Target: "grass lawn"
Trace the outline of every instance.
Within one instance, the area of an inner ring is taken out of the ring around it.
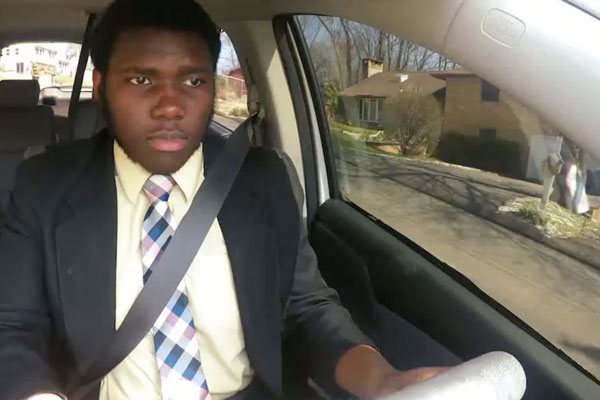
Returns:
[[[369,150],[368,146],[365,144],[364,140],[357,139],[343,132],[342,129],[336,128],[330,128],[331,139],[335,147],[341,147],[359,150]]]
[[[376,134],[380,131],[377,130],[353,126],[340,123],[335,121],[329,120],[328,122],[331,130],[336,129],[342,130],[359,134],[367,136]]]
[[[541,210],[541,200],[538,198],[525,197],[512,200],[505,205],[500,207],[499,211],[511,213],[533,225],[548,237],[565,238],[582,237],[591,239],[600,240],[600,225],[593,222],[587,216],[576,214],[569,210],[562,207],[556,203],[551,201],[547,205],[546,210]]]

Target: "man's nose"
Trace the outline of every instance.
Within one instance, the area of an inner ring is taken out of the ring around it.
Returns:
[[[184,118],[186,112],[181,93],[178,93],[177,89],[171,85],[166,85],[160,88],[156,88],[159,90],[156,104],[152,109],[152,118],[156,119],[171,120],[180,120]]]

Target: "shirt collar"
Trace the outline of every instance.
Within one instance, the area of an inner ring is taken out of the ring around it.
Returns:
[[[113,146],[114,150],[115,170],[121,185],[128,199],[132,204],[136,203],[146,181],[152,174],[139,164],[131,159],[122,148],[115,139]],[[202,146],[200,146],[179,170],[172,174],[172,176],[188,202],[192,200],[203,180],[204,165]]]
[[[193,199],[203,180],[204,174],[204,159],[201,145],[178,171],[177,171],[171,175],[175,180],[178,186],[183,192],[187,202],[189,202]]]

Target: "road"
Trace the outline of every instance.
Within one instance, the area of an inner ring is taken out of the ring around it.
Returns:
[[[428,165],[420,167],[412,161],[398,162],[392,172],[388,163],[382,163],[370,156],[357,158],[355,154],[346,154],[348,162],[337,162],[341,187],[349,199],[466,276],[485,292],[522,319],[593,374],[600,378],[600,273],[589,266],[548,247],[426,194],[421,190],[414,190],[414,179],[421,179],[423,185],[438,185],[440,190],[452,190],[454,196],[464,196],[479,204],[501,202],[503,198],[520,196],[536,187],[525,182],[513,184],[498,177],[496,183],[467,178],[472,171],[454,168],[455,174],[451,173],[452,168]],[[456,184],[456,176],[461,176],[462,186]]]
[[[224,126],[233,131],[239,126],[241,122],[236,120],[225,117],[215,114],[213,116],[213,120],[218,123]]]

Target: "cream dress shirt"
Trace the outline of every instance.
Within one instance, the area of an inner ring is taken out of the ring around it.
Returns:
[[[254,374],[247,356],[230,262],[222,233],[219,224],[215,221],[184,279],[195,325],[200,352],[200,359],[212,399],[217,400],[231,396],[250,384]],[[120,326],[143,285],[143,270],[140,246],[142,223],[150,202],[142,187],[151,174],[129,158],[120,146],[114,142],[115,175],[118,209],[116,280],[116,329]],[[101,383],[100,400],[161,400],[160,379],[156,363],[153,338],[150,332],[139,344]],[[204,178],[203,171],[203,153],[200,147],[180,170],[172,175],[177,184],[173,190],[168,201],[175,218],[181,221]]]

